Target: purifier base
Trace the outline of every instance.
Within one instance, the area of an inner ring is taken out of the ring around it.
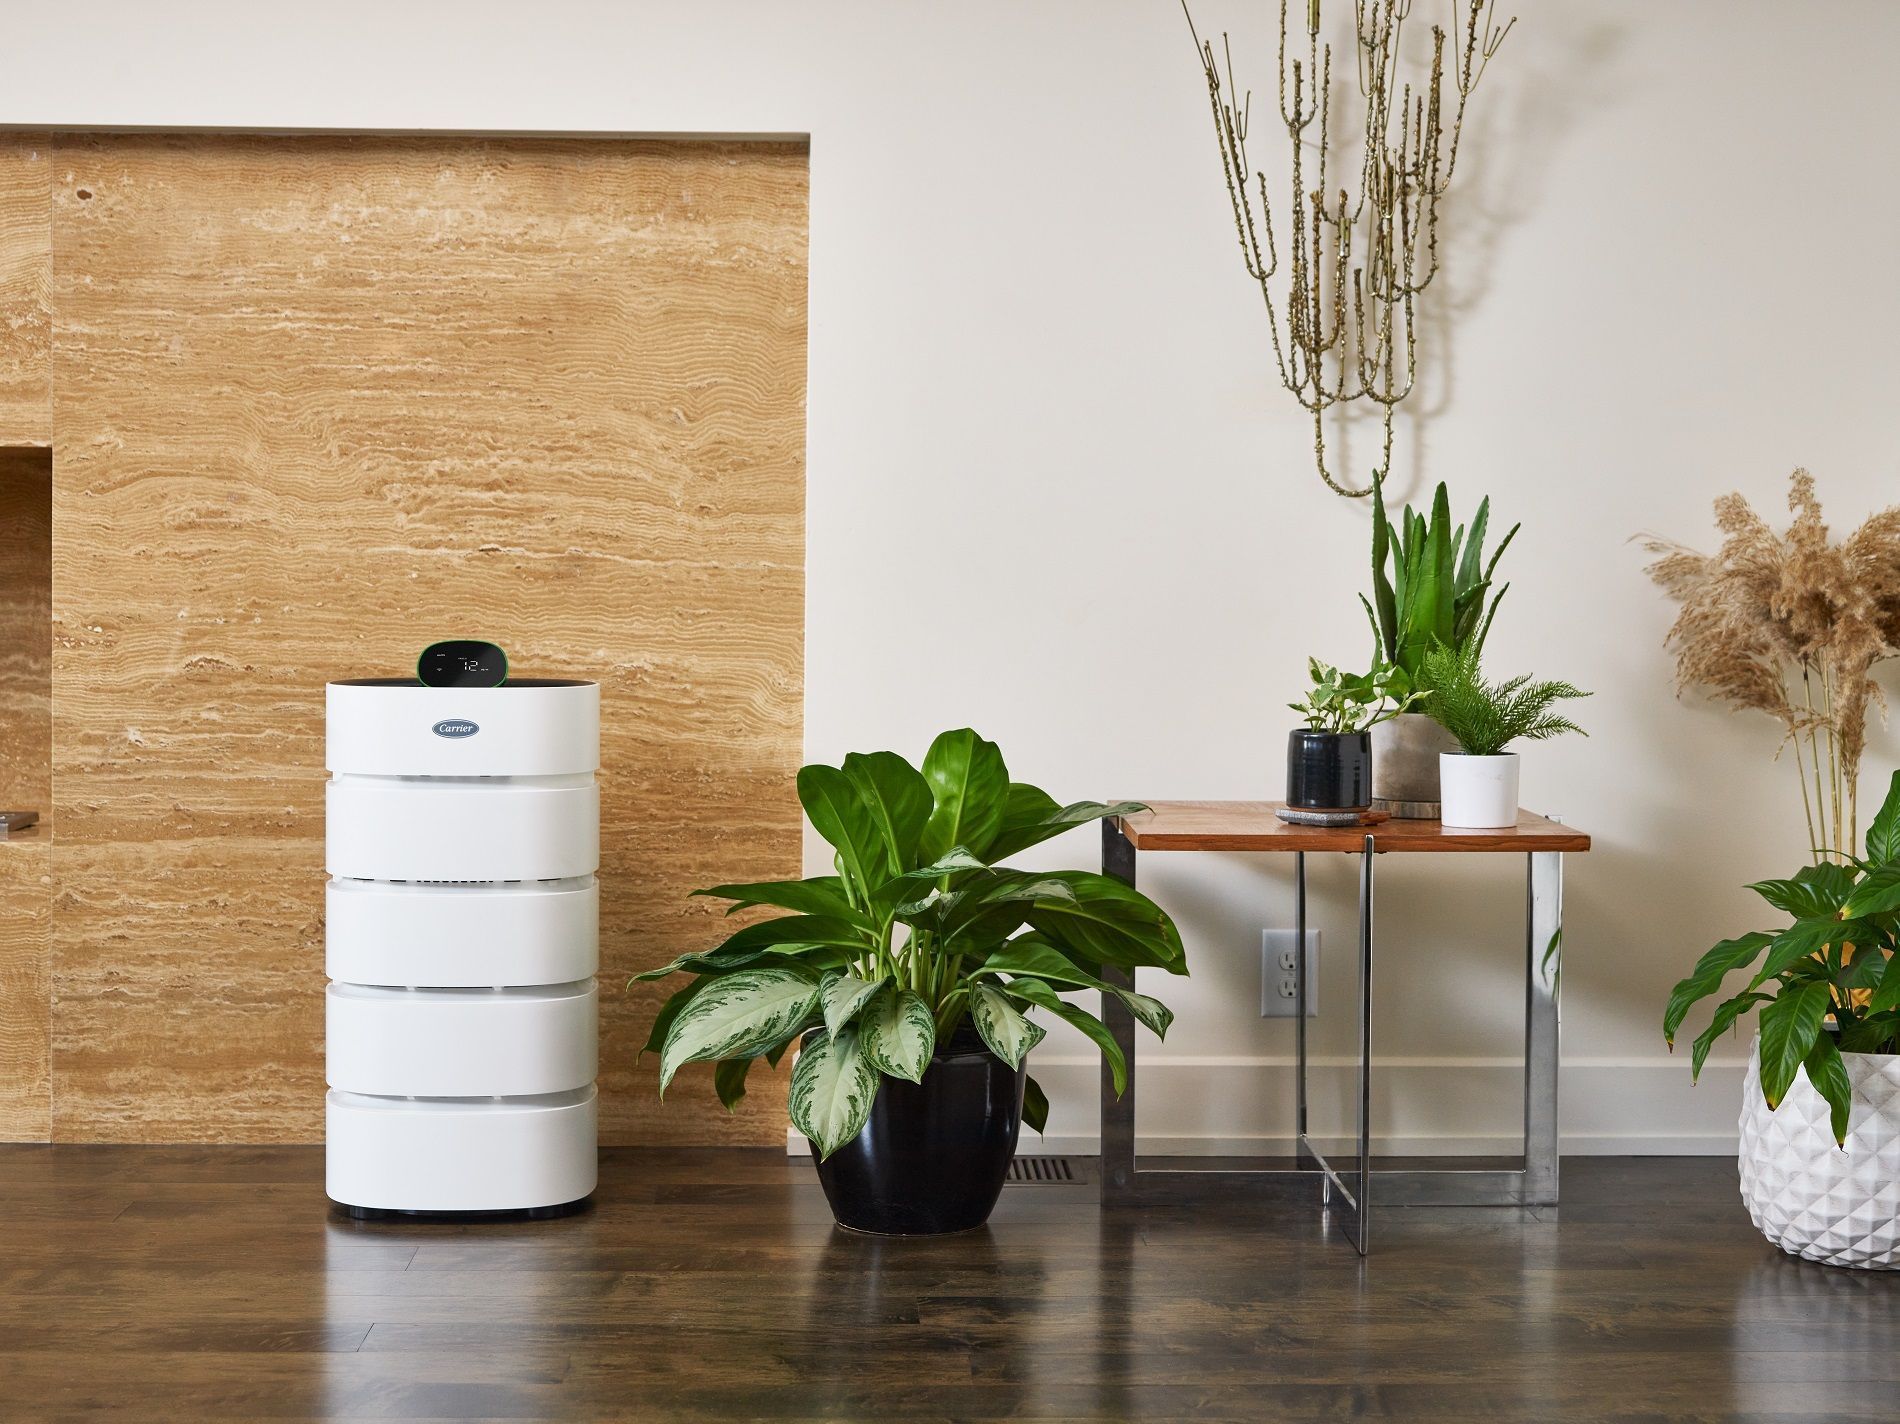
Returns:
[[[342,1205],[397,1212],[506,1212],[563,1206],[589,1197],[597,1186],[596,1092],[592,1086],[566,1093],[491,1100],[400,1099],[331,1091],[327,1098],[326,1196]]]
[[[593,1207],[593,1195],[589,1195],[570,1202],[549,1206],[491,1210],[457,1210],[433,1211],[354,1206],[339,1202],[333,1203],[338,1212],[355,1221],[463,1222],[467,1223],[552,1220],[580,1213]]]

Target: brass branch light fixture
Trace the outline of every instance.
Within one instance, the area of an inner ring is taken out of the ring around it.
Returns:
[[[1225,176],[1247,273],[1258,285],[1265,304],[1281,381],[1313,417],[1316,470],[1329,488],[1344,497],[1364,497],[1372,488],[1343,485],[1327,467],[1323,418],[1329,407],[1367,397],[1383,409],[1383,473],[1391,463],[1394,412],[1415,385],[1418,353],[1416,302],[1438,273],[1438,202],[1452,183],[1467,100],[1516,19],[1494,23],[1493,0],[1470,0],[1451,67],[1456,98],[1448,114],[1444,94],[1446,31],[1434,24],[1429,82],[1420,92],[1399,77],[1401,37],[1414,0],[1354,0],[1358,88],[1365,102],[1358,196],[1328,192],[1332,52],[1320,43],[1321,0],[1307,0],[1305,56],[1295,39],[1289,64],[1287,2],[1280,0],[1279,111],[1291,148],[1290,222],[1277,237],[1266,177],[1247,157],[1252,91],[1237,91],[1227,36],[1221,36],[1226,83],[1212,43],[1202,41],[1187,16],[1204,69]],[[1318,146],[1309,158],[1307,132],[1318,124]],[[1283,240],[1287,259],[1281,280]]]

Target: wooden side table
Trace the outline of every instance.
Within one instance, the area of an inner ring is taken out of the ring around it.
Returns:
[[[1448,828],[1435,821],[1391,820],[1367,827],[1320,828],[1291,825],[1276,818],[1277,802],[1156,802],[1148,812],[1103,822],[1103,873],[1134,885],[1138,851],[1288,852],[1294,856],[1296,945],[1305,945],[1307,852],[1361,855],[1357,922],[1359,1062],[1356,1161],[1335,1168],[1308,1140],[1305,953],[1296,953],[1297,1003],[1296,1167],[1283,1170],[1137,1169],[1135,1149],[1135,1024],[1127,1009],[1111,995],[1103,995],[1103,1017],[1129,1061],[1127,1091],[1117,1100],[1108,1066],[1103,1065],[1101,1102],[1102,1202],[1112,1206],[1164,1199],[1189,1181],[1242,1180],[1270,1194],[1301,1195],[1317,1181],[1323,1208],[1338,1194],[1352,1213],[1353,1241],[1362,1256],[1369,1249],[1372,1200],[1388,1205],[1552,1206],[1558,1202],[1558,1005],[1563,854],[1589,850],[1589,836],[1551,820],[1521,810],[1515,827],[1481,830]],[[1521,1168],[1501,1170],[1373,1170],[1369,1130],[1375,857],[1388,854],[1523,854],[1527,863],[1525,1141]],[[1105,968],[1105,979],[1132,988],[1133,971]]]

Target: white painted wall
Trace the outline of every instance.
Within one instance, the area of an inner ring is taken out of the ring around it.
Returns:
[[[1359,658],[1367,515],[1323,491],[1309,472],[1306,426],[1268,377],[1264,330],[1236,261],[1198,70],[1169,0],[1116,3],[627,3],[341,0],[312,5],[9,3],[0,124],[812,134],[808,750],[815,759],[882,745],[918,754],[936,729],[969,721],[1005,745],[1015,771],[1063,796],[1264,797],[1280,792],[1279,752],[1306,653]],[[1536,750],[1525,768],[1525,797],[1598,837],[1569,873],[1563,1126],[1569,1149],[1723,1150],[1733,1138],[1741,1043],[1693,1090],[1657,1032],[1666,987],[1708,942],[1756,923],[1743,882],[1797,865],[1802,844],[1791,769],[1769,766],[1770,728],[1673,695],[1660,639],[1671,614],[1641,575],[1636,530],[1709,539],[1709,499],[1733,487],[1772,508],[1797,461],[1814,468],[1838,527],[1899,496],[1889,407],[1900,369],[1892,339],[1900,293],[1864,271],[1900,218],[1900,194],[1887,179],[1900,8],[1870,0],[1792,7],[1763,0],[1517,0],[1523,18],[1483,91],[1449,235],[1451,313],[1430,352],[1439,372],[1400,465],[1408,492],[1445,477],[1465,507],[1489,491],[1502,518],[1524,520],[1493,645],[1496,665],[1568,677],[1598,692],[1582,713],[1594,736]],[[1523,879],[1514,864],[1382,861],[1377,1026],[1387,1063],[1378,1126],[1393,1142],[1493,1144],[1515,1130]],[[1142,1073],[1144,1135],[1202,1147],[1285,1132],[1290,1022],[1256,1019],[1258,928],[1289,917],[1288,866],[1233,858],[1151,861],[1142,873],[1189,933],[1195,977],[1160,986],[1181,1020]],[[1318,1042],[1335,1059],[1348,1050],[1350,866],[1319,867],[1329,948]],[[1094,1075],[1079,1039],[1055,1034],[1038,1054],[1063,1139],[1091,1132]],[[1272,59],[1264,4],[1200,0],[1203,28],[1235,27],[1244,67],[1263,78]],[[1897,739],[1876,733],[1868,785],[1885,784]],[[1089,864],[1095,840],[1078,834],[1049,857]]]

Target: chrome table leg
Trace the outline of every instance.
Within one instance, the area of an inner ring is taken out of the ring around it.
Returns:
[[[1526,1047],[1525,1051],[1525,1131],[1523,1203],[1528,1206],[1555,1206],[1558,1201],[1558,1119],[1559,1008],[1562,914],[1562,853],[1536,851],[1528,855]]]

